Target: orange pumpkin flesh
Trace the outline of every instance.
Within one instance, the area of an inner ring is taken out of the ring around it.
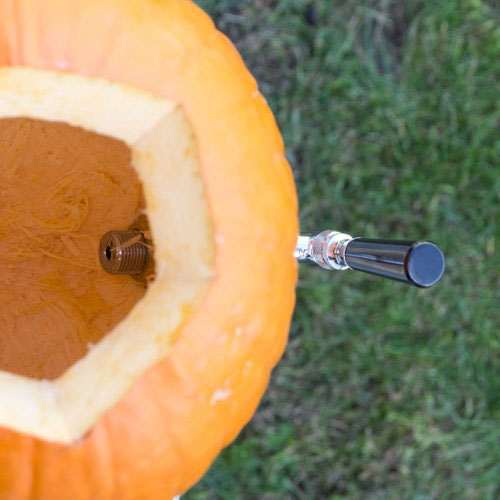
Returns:
[[[29,379],[0,371],[0,498],[95,499],[164,499],[186,491],[208,467],[222,447],[230,443],[252,415],[267,384],[270,372],[284,350],[294,299],[296,265],[292,255],[297,235],[296,199],[292,177],[274,119],[235,50],[197,7],[186,1],[120,0],[0,0],[0,119],[26,118],[63,123],[124,142],[132,151],[132,163],[141,179],[155,243],[159,277],[124,320],[79,360],[52,382]]]
[[[129,227],[143,211],[142,187],[131,164],[130,150],[122,142],[63,124],[18,118],[0,120],[0,181],[2,202],[0,206],[0,260],[2,267],[0,278],[0,323],[2,327],[0,357],[0,369],[21,375],[42,379],[54,379],[87,353],[90,346],[96,343],[118,324],[144,294],[145,289],[138,281],[110,275],[102,270],[97,261],[97,244],[102,234],[112,229]]]

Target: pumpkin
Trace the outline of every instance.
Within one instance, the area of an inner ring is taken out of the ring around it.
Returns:
[[[293,254],[298,232],[296,192],[274,117],[233,45],[218,31],[205,13],[188,0],[0,0],[0,256],[2,260],[0,324],[0,499],[160,499],[182,494],[202,476],[221,449],[231,443],[253,414],[285,346],[294,302],[296,264]],[[98,265],[98,238],[108,230],[125,229],[144,212],[148,217],[155,248],[156,279],[146,288],[128,276],[109,276]]]

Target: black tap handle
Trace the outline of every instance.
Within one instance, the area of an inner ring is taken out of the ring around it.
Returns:
[[[359,238],[355,238],[347,244],[345,252],[345,261],[350,268],[392,279],[423,288],[428,288],[439,282],[443,275],[445,267],[445,261],[443,253],[438,246],[430,242],[414,242]]]

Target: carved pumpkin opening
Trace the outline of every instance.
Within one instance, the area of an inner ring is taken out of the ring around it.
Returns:
[[[213,276],[214,250],[210,218],[199,169],[199,156],[191,127],[181,108],[172,102],[130,88],[95,79],[43,71],[13,68],[0,70],[0,257],[3,269],[0,278],[0,423],[52,441],[71,442],[83,435],[104,411],[116,403],[135,380],[166,354],[179,329],[196,308]],[[127,229],[145,210],[149,218],[152,236],[155,241],[156,279],[147,289],[131,277],[109,275],[98,265],[99,238],[108,231]],[[21,411],[28,404],[37,411]]]

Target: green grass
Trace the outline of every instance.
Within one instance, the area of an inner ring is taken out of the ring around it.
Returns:
[[[500,177],[500,32],[499,13],[494,1],[470,0],[198,0],[222,29],[235,41],[269,101],[283,130],[300,197],[302,231],[311,233],[328,227],[370,237],[428,238],[441,244],[447,256],[448,271],[442,284],[426,292],[356,273],[329,274],[310,267],[301,267],[297,306],[289,346],[257,414],[235,443],[223,453],[204,480],[183,498],[191,500],[214,499],[500,499],[500,312],[498,240]]]

